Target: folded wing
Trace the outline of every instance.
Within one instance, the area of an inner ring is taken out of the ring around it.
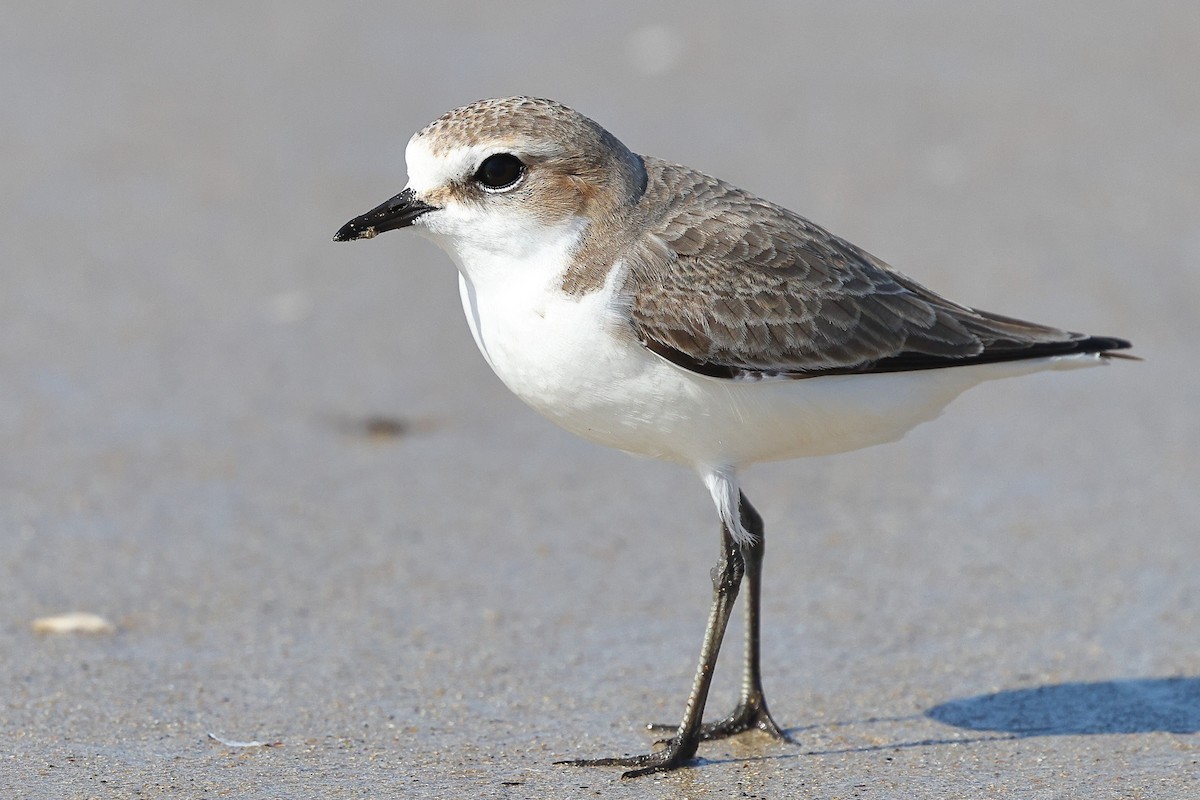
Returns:
[[[645,245],[631,257],[626,287],[632,324],[639,339],[649,349],[685,368],[716,377],[810,376],[926,369],[1077,353],[1100,353],[1130,347],[1126,340],[1073,333],[973,309],[946,300],[862,250],[789,211],[704,174],[647,158],[649,208],[659,203],[666,210],[647,222]]]

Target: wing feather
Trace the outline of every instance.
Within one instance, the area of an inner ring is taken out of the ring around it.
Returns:
[[[1077,352],[1101,352],[1130,346],[1121,339],[1087,336],[972,309],[944,299],[865,252],[794,213],[694,170],[646,157],[648,184],[640,207],[660,210],[644,220],[647,245],[632,255],[625,288],[631,323],[640,341],[651,350],[697,372],[724,377],[779,375],[792,377],[921,369]]]

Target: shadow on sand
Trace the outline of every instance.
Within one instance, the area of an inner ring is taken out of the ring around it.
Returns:
[[[1068,683],[1005,691],[945,702],[927,710],[924,715],[941,723],[975,731],[1005,732],[1017,736],[1076,735],[1162,732],[1183,734],[1200,732],[1200,677],[1175,677],[1118,680],[1084,683]]]

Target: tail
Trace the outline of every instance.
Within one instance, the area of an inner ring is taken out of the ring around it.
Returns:
[[[1132,348],[1131,342],[1123,339],[1112,337],[1105,337],[1091,336],[1078,341],[1078,353],[1097,353],[1101,358],[1108,359],[1116,358],[1128,360],[1141,361],[1140,357],[1127,353],[1113,352]]]
[[[1012,346],[987,348],[977,356],[966,360],[971,363],[981,363],[1042,358],[1047,357],[1094,354],[1104,359],[1115,358],[1142,360],[1130,354],[1114,352],[1131,348],[1131,342],[1117,337],[1092,336],[1070,332],[1069,338],[1056,341],[1031,342],[1022,346]]]
[[[1132,347],[1129,341],[1114,337],[1094,336],[1043,329],[1057,335],[1059,339],[1047,337],[1040,341],[1027,339],[1023,341],[1012,339],[991,342],[979,353],[967,357],[933,356],[921,353],[903,353],[874,362],[870,372],[907,371],[1006,362],[1026,361],[1047,358],[1094,355],[1102,359],[1118,358],[1141,361],[1136,355],[1114,352]]]
[[[1056,342],[1040,342],[1012,351],[1003,351],[993,354],[985,354],[984,361],[1024,361],[1049,358],[1058,368],[1066,368],[1106,362],[1111,359],[1119,359],[1141,361],[1140,357],[1124,352],[1120,352],[1132,347],[1131,342],[1117,337],[1093,336],[1071,333],[1069,339]]]

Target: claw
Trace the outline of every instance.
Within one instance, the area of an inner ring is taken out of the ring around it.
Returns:
[[[697,742],[685,743],[677,736],[665,741],[666,747],[652,753],[634,756],[591,759],[576,759],[557,761],[556,764],[576,766],[612,766],[635,767],[621,774],[624,780],[654,773],[671,771],[686,765],[693,757],[697,748]]]
[[[730,714],[719,721],[703,724],[699,731],[699,741],[709,741],[726,738],[751,730],[758,730],[776,740],[792,744],[796,743],[774,720],[766,706],[764,699],[760,697],[740,702]],[[652,723],[646,726],[649,731],[676,731],[678,726]],[[656,743],[667,743],[670,739],[661,739]]]

